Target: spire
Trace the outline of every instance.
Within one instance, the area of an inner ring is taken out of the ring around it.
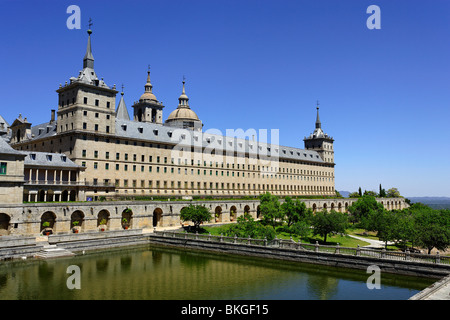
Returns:
[[[147,81],[144,87],[145,87],[145,91],[143,95],[140,97],[140,101],[147,101],[145,100],[151,101],[149,100],[157,101],[156,97],[152,92],[152,87],[153,87],[150,81],[150,64],[148,67],[148,72]]]
[[[183,83],[182,89],[182,93],[179,98],[179,106],[177,107],[182,107],[189,108],[189,102],[188,104],[189,99],[186,94],[185,91],[185,78],[183,75],[183,79],[182,83]]]
[[[321,124],[319,116],[319,103],[317,100],[317,115],[316,122],[315,126],[316,124],[316,129],[317,129],[321,128]]]
[[[83,69],[85,68],[89,68],[93,69],[94,67],[94,58],[92,54],[91,43],[91,37],[92,31],[90,28],[87,30],[88,36],[89,34],[87,48],[86,53],[83,60]],[[92,25],[91,18],[90,21],[89,27]]]
[[[123,90],[124,86],[122,85],[121,99],[120,100],[118,106],[116,110],[116,119],[125,120],[130,120],[130,119],[125,102],[123,97],[124,93]]]

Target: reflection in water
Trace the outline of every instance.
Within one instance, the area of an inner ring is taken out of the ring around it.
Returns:
[[[432,280],[428,280],[388,275],[382,275],[382,290],[370,290],[366,288],[367,273],[360,271],[266,259],[252,258],[233,255],[225,255],[148,246],[148,247],[131,248],[44,261],[39,260],[6,262],[0,265],[0,299],[83,299],[87,300],[126,299],[169,299],[173,300],[192,299],[204,300],[209,299],[315,299],[387,299],[406,299],[431,284]],[[81,290],[67,289],[66,282],[69,275],[66,271],[69,265],[78,265],[81,270]]]

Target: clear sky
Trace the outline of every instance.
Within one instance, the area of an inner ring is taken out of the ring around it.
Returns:
[[[336,190],[355,191],[359,188],[377,191],[380,182],[384,188],[397,187],[404,196],[450,196],[450,0],[419,1],[411,0],[240,0],[76,1],[38,1],[0,0],[0,114],[11,124],[20,113],[34,125],[48,121],[51,109],[57,109],[57,88],[82,69],[82,60],[86,50],[88,19],[93,18],[92,44],[96,73],[109,85],[125,86],[125,99],[130,114],[132,105],[144,91],[147,68],[151,64],[151,78],[155,95],[165,106],[164,119],[176,108],[184,74],[191,107],[203,121],[205,130],[215,128],[225,133],[225,129],[279,129],[281,145],[304,148],[303,139],[314,130],[316,101],[320,100],[320,115],[324,131],[335,138]],[[65,10],[73,3],[81,8],[81,29],[67,29],[66,22],[70,15]],[[370,5],[379,5],[382,29],[367,29],[366,22],[371,15],[365,12]]]

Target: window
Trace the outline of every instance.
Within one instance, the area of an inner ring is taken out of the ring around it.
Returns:
[[[98,131],[98,124],[95,124],[95,131]]]
[[[83,116],[87,116],[87,111],[83,111]]]
[[[98,162],[94,162],[94,169],[97,169],[98,167]]]
[[[83,125],[83,129],[87,129],[87,123],[84,122]]]
[[[0,167],[0,174],[2,175],[6,175],[7,171],[7,163],[5,162],[1,162]]]
[[[110,108],[110,102],[107,102],[107,108]]]
[[[87,97],[84,97],[84,104],[87,104],[88,102],[88,101]]]
[[[86,157],[86,150],[82,150],[82,157]]]
[[[99,101],[97,98],[95,101],[95,106],[99,106]]]

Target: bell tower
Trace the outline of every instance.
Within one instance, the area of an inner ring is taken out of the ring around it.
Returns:
[[[321,157],[323,161],[334,164],[334,152],[333,145],[334,139],[330,136],[328,134],[324,133],[321,127],[321,123],[319,115],[319,102],[317,102],[317,114],[316,118],[315,129],[313,133],[308,137],[304,138],[305,149],[309,150],[313,150],[317,152]]]
[[[151,123],[162,124],[163,110],[164,107],[162,103],[158,101],[152,90],[153,87],[150,81],[150,65],[148,71],[147,81],[145,85],[145,91],[140,98],[138,102],[135,102],[133,106],[134,112],[134,121],[143,122],[147,122]]]
[[[61,133],[76,130],[91,132],[111,134],[115,134],[115,98],[117,93],[115,86],[111,88],[105,84],[104,80],[98,78],[94,69],[94,58],[92,53],[91,40],[92,29],[89,29],[86,53],[83,60],[83,68],[79,73],[78,77],[71,77],[69,83],[66,82],[64,86],[61,85],[57,91],[59,99],[57,115],[57,133]]]

